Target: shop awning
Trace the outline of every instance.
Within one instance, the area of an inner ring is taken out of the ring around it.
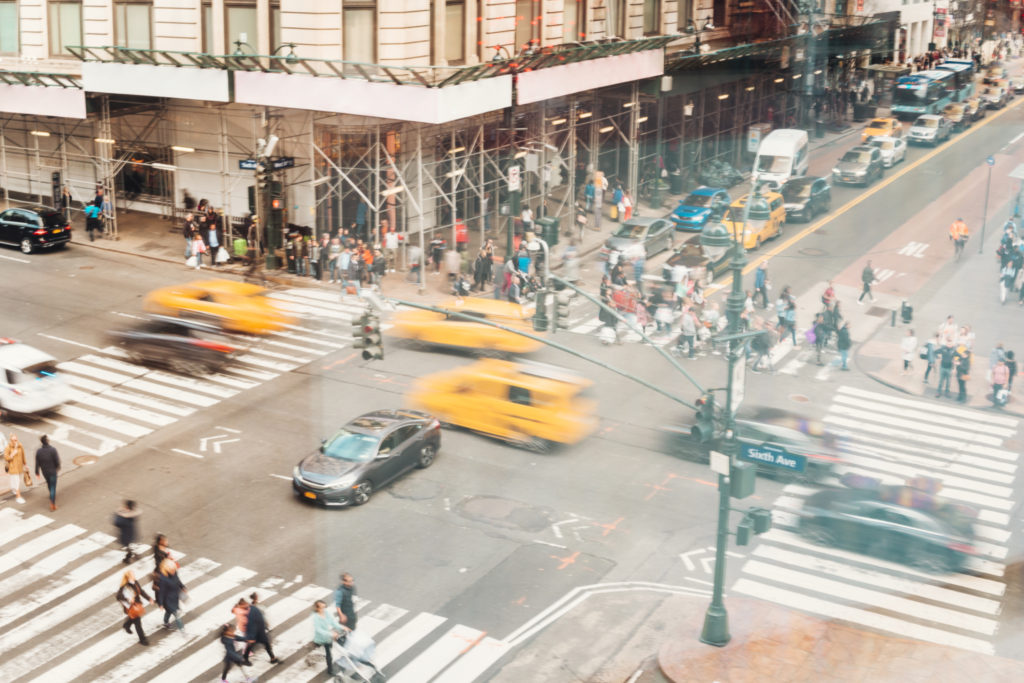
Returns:
[[[9,113],[82,119],[86,118],[85,92],[79,79],[68,74],[14,71],[0,71],[0,111]]]

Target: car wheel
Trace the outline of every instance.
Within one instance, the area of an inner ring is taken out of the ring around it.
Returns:
[[[776,238],[780,238],[784,235],[785,222],[781,222],[778,227],[777,233],[776,234]],[[812,217],[813,219],[813,214]]]
[[[186,359],[176,359],[170,363],[170,367],[176,372],[183,375],[201,375],[206,373],[206,366],[200,362]]]
[[[837,538],[835,532],[817,523],[807,523],[801,527],[801,534],[808,540],[816,544],[831,547],[837,546]]]
[[[22,253],[27,254],[31,254],[33,247],[31,240],[28,238],[24,238],[20,243],[20,249]]]
[[[550,452],[553,445],[551,441],[538,437],[527,437],[520,442],[522,447],[529,451],[540,454],[545,454]]]
[[[434,444],[430,443],[424,445],[421,449],[417,463],[417,467],[421,469],[427,468],[434,462],[436,455],[436,448]]]
[[[366,479],[355,486],[353,490],[352,499],[354,505],[362,505],[368,502],[373,492],[373,488],[371,482]]]

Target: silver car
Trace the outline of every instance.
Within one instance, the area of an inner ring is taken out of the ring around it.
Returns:
[[[906,142],[901,138],[896,138],[889,136],[874,136],[868,143],[869,146],[879,149],[884,167],[889,168],[900,162],[905,160],[906,150]]]
[[[612,251],[626,252],[629,248],[639,244],[644,247],[645,253],[648,258],[664,250],[671,249],[674,244],[674,238],[675,230],[672,222],[665,218],[648,218],[644,217],[627,220],[608,238],[600,251],[599,258],[604,261]]]

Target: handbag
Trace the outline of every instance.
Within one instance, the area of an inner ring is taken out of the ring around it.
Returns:
[[[805,332],[805,338],[807,342],[813,344],[816,340],[816,336],[813,330],[809,328]]]
[[[145,605],[140,601],[135,601],[127,608],[127,616],[131,619],[141,618],[145,613]]]
[[[27,469],[22,472],[23,478],[23,482],[26,487],[32,487],[32,479],[30,474]]]

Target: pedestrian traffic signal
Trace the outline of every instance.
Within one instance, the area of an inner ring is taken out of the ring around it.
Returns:
[[[770,510],[762,508],[751,508],[744,515],[737,527],[736,535],[736,544],[739,546],[744,546],[749,544],[751,535],[759,535],[770,530],[772,525],[771,514]]]
[[[535,312],[532,320],[533,330],[541,332],[548,330],[549,321],[547,315],[548,293],[547,289],[542,288],[536,293],[535,300]],[[552,313],[555,314],[554,310]]]
[[[383,358],[383,353],[382,338],[380,330],[380,320],[374,315],[367,315],[365,323],[363,327],[363,345],[362,358],[365,360],[375,360]]]
[[[552,327],[553,331],[557,331],[557,329],[568,329],[569,325],[570,303],[573,293],[570,289],[562,289],[555,292],[555,304],[553,308],[553,319],[554,323]]]
[[[712,394],[706,393],[696,400],[696,420],[694,425],[691,430],[691,436],[699,443],[708,443],[713,439],[715,434],[714,419],[714,398]]]
[[[369,317],[369,313],[364,313],[358,318],[352,321],[352,326],[353,348],[359,349],[363,349],[367,347],[367,343],[366,330],[368,326]]]

